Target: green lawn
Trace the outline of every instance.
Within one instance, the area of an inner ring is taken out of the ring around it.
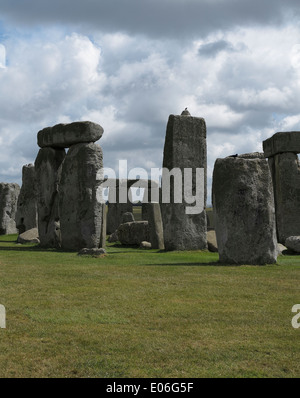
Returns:
[[[108,246],[106,256],[97,258],[79,256],[75,253],[40,249],[34,245],[19,245],[15,243],[16,236],[1,236],[0,241],[0,303],[7,307],[6,329],[0,329],[0,377],[197,377],[300,377],[300,329],[292,329],[291,320],[294,315],[291,311],[292,306],[300,302],[300,256],[282,256],[278,258],[278,265],[268,266],[219,266],[217,254],[206,252],[160,252],[156,250],[144,251],[140,249]]]

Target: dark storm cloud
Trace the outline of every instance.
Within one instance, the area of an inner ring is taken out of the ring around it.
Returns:
[[[271,2],[267,0],[215,0],[125,0],[54,0],[50,1],[36,0],[21,1],[17,0],[2,0],[0,6],[0,15],[4,18],[20,23],[29,25],[36,24],[44,25],[45,23],[78,24],[105,31],[123,31],[132,34],[144,34],[155,37],[166,36],[177,38],[190,38],[201,35],[206,35],[214,31],[250,24],[267,24],[272,23],[281,24],[289,10],[289,16],[299,12],[300,4],[299,0],[275,0]]]
[[[220,40],[218,41],[209,43],[201,45],[198,51],[200,56],[213,57],[219,53],[221,51],[234,52],[235,50],[234,48],[228,41],[224,40]]]

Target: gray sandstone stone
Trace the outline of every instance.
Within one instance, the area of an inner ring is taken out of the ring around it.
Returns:
[[[218,252],[218,248],[217,243],[216,234],[214,230],[211,230],[207,232],[207,240],[208,250],[211,252]]]
[[[271,137],[264,141],[263,140],[263,145],[264,155],[268,158],[281,153],[287,152],[300,153],[300,131],[292,131],[290,132],[279,132],[275,134]]]
[[[98,172],[103,166],[103,159],[102,150],[100,146],[93,143],[83,143],[71,146],[63,163],[59,188],[59,200],[60,222],[62,245],[62,249],[73,250],[79,250],[82,248],[94,248],[100,247],[102,224],[102,218],[103,206],[101,201],[101,195],[99,192],[99,188],[102,182],[98,177]]]
[[[220,261],[221,263],[236,264],[255,264],[259,265],[275,263],[277,258],[277,244],[275,224],[275,213],[272,182],[267,161],[262,159],[248,159],[228,157],[224,159],[217,159],[214,166],[212,195],[216,234]]]
[[[300,236],[289,236],[285,241],[285,245],[288,249],[293,251],[297,253],[300,253]]]
[[[135,222],[131,222],[125,223],[120,225],[117,231],[118,238],[120,242],[124,245],[137,245],[139,246],[142,241],[146,241],[149,242],[149,232],[148,221],[137,221]]]
[[[108,239],[108,241],[109,243],[113,243],[119,241],[118,235],[118,231],[117,230],[111,234]]]
[[[171,183],[171,194],[169,199],[170,203],[166,203],[164,198],[161,199],[161,212],[163,224],[164,240],[164,245],[166,250],[199,250],[207,248],[207,241],[206,237],[207,227],[206,210],[205,212],[206,200],[206,185],[207,163],[206,134],[206,124],[203,118],[182,115],[180,116],[170,115],[167,125],[164,149],[163,168],[162,179],[166,178],[166,169],[170,171],[174,168],[180,169],[183,175],[185,167],[193,170],[193,194],[195,194],[195,178],[196,168],[204,169],[204,184],[199,189],[204,208],[199,214],[186,214],[186,208],[191,206],[185,201],[184,194],[182,194],[181,203],[174,203],[174,184]]]
[[[122,214],[122,219],[121,223],[132,222],[136,221],[135,220],[132,212],[127,212]]]
[[[18,236],[17,242],[22,244],[29,243],[40,243],[39,237],[38,228],[33,228],[29,230],[27,230]]]
[[[39,147],[44,148],[44,147],[65,148],[69,147],[74,144],[95,142],[101,138],[104,130],[99,124],[93,123],[89,121],[85,121],[81,122],[75,122],[68,124],[58,124],[52,127],[48,127],[38,132],[37,139]]]
[[[164,250],[164,242],[163,227],[161,214],[160,203],[142,203],[142,219],[148,221],[149,231],[149,236],[152,248],[155,249]]]
[[[37,227],[38,225],[38,213],[37,209],[38,195],[35,172],[35,168],[33,164],[23,165],[22,172],[22,184],[19,197],[18,198],[16,217],[16,224],[19,234]]]
[[[43,148],[39,150],[35,163],[35,168],[37,188],[37,192],[38,226],[40,243],[42,247],[48,247],[59,248],[61,244],[60,240],[59,221],[58,192],[58,187],[60,178],[61,166],[65,158],[65,149]]]
[[[285,244],[285,240],[290,236],[295,236],[300,235],[300,167],[297,154],[290,152],[277,154],[269,159],[269,164],[272,176],[274,192],[276,211],[277,236],[280,243]]]
[[[20,193],[20,188],[18,184],[14,183],[0,183],[0,235],[12,234],[16,234],[18,231],[16,227],[16,223],[15,220],[16,216],[17,206],[18,197]]]

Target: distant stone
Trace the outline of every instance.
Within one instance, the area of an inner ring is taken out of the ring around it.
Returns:
[[[103,248],[84,248],[79,251],[78,255],[88,255],[97,256],[102,255],[106,253],[106,250]]]
[[[137,222],[133,222],[125,223],[120,225],[117,231],[118,237],[120,242],[125,245],[137,245],[139,246],[142,241],[145,241],[149,242],[149,230],[148,221],[135,221]]]
[[[151,243],[146,241],[142,241],[140,244],[140,248],[143,249],[151,249],[152,247]]]
[[[18,233],[16,226],[15,218],[17,209],[17,203],[20,192],[20,186],[15,183],[0,183],[0,235],[13,234]]]
[[[38,225],[38,218],[37,205],[38,195],[35,172],[35,168],[33,164],[23,165],[22,172],[22,184],[20,194],[18,198],[16,218],[16,224],[19,234],[37,227]]]
[[[214,230],[211,230],[207,232],[207,242],[208,250],[211,252],[218,252],[218,248],[217,243],[216,234]]]
[[[29,243],[40,243],[38,230],[37,228],[33,228],[24,232],[18,236],[17,242],[22,244]]]
[[[164,239],[162,219],[160,205],[159,203],[142,203],[142,214],[143,220],[148,221],[149,229],[149,239],[151,243],[153,249],[164,250]]]
[[[102,127],[98,124],[87,121],[83,121],[81,122],[75,122],[68,124],[58,124],[52,127],[48,127],[38,132],[37,139],[39,147],[53,147],[66,148],[72,145],[80,143],[87,143],[94,142],[98,140],[102,137],[104,131]]]
[[[285,245],[288,249],[293,251],[297,253],[300,253],[300,236],[291,236],[287,238],[285,242]]]
[[[135,220],[132,212],[125,212],[127,213],[123,213],[122,216],[122,222],[120,223],[134,222]]]
[[[117,242],[119,240],[118,237],[118,232],[117,230],[111,234],[108,239],[108,242],[111,243]]]

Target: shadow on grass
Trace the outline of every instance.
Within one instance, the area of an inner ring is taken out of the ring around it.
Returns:
[[[76,251],[70,251],[61,249],[53,248],[45,248],[38,246],[31,246],[21,245],[19,246],[0,246],[0,251],[17,251],[19,252],[23,251],[42,252],[48,252],[67,253],[76,253]],[[10,243],[12,242],[8,242],[6,243]],[[4,242],[3,240],[2,243]]]

